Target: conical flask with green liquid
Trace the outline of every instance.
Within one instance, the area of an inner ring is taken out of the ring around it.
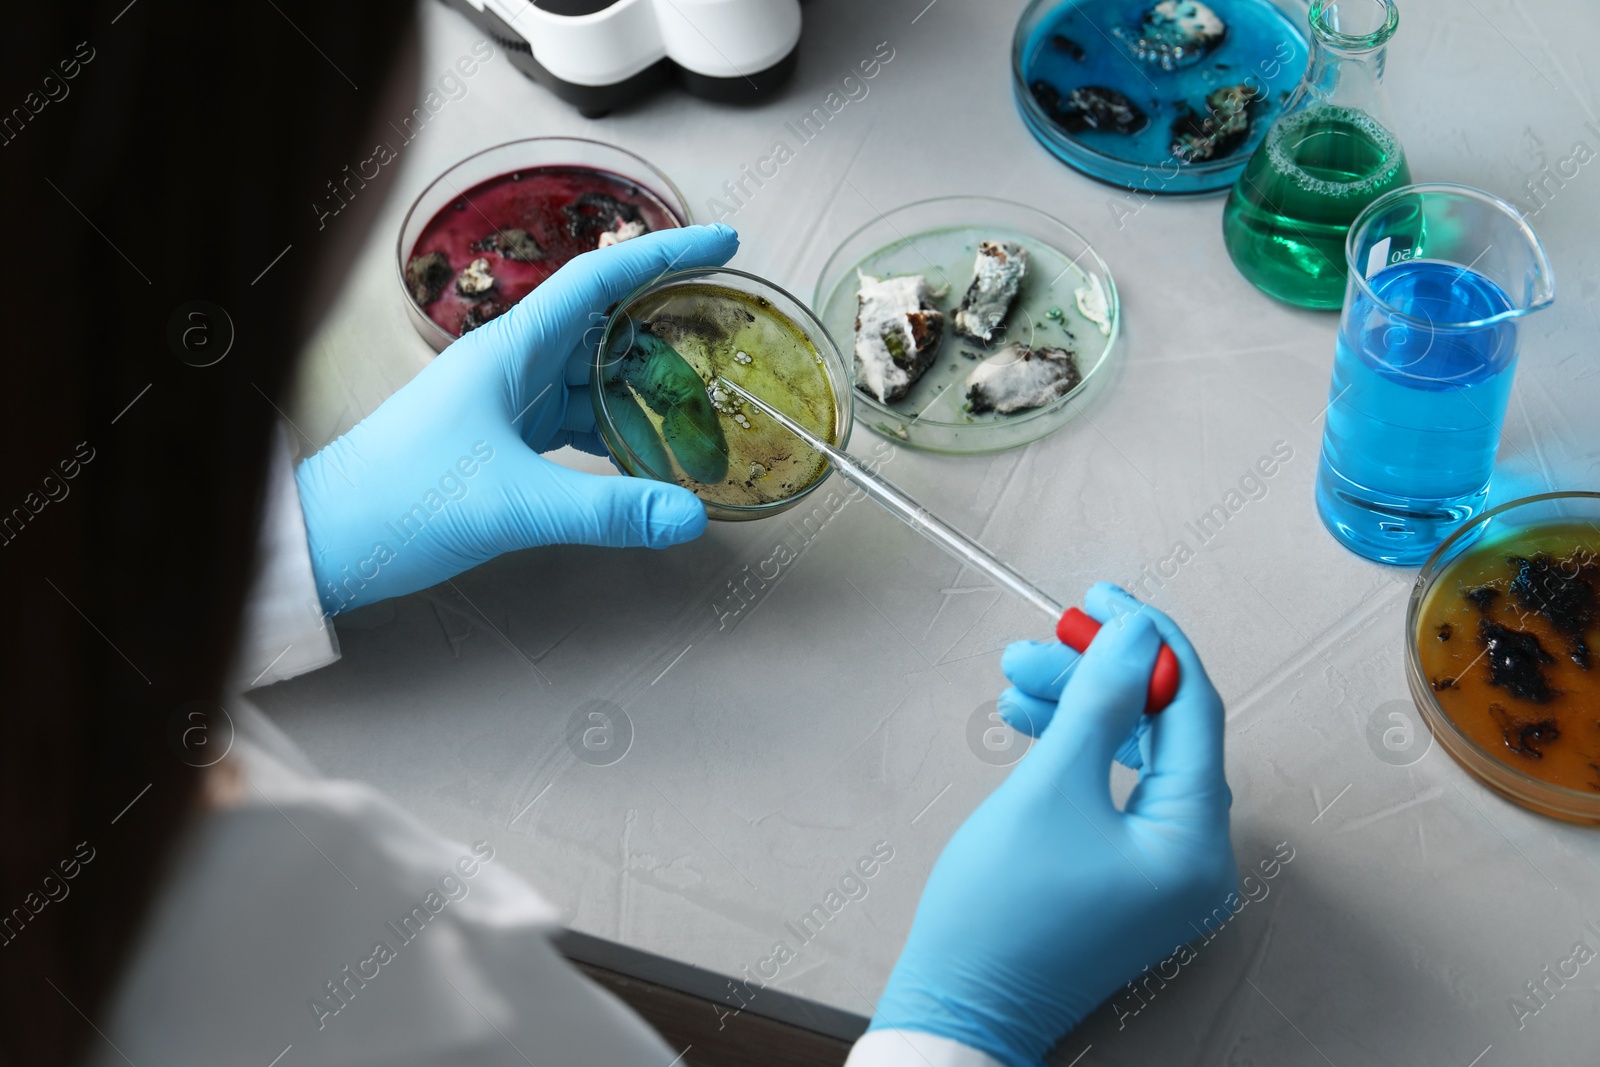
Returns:
[[[1411,182],[1403,148],[1394,133],[1382,81],[1386,47],[1399,24],[1395,0],[1313,0],[1309,12],[1312,46],[1306,74],[1246,166],[1230,194],[1223,216],[1224,242],[1237,269],[1257,287],[1277,299],[1305,308],[1336,309],[1342,305],[1346,278],[1345,241],[1350,225],[1365,207],[1382,194]]]

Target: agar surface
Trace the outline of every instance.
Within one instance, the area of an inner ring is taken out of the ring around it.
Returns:
[[[629,471],[678,482],[709,503],[737,507],[755,507],[785,500],[816,482],[827,470],[826,458],[803,444],[781,426],[722,389],[707,385],[720,375],[761,397],[828,441],[836,443],[838,414],[833,385],[821,356],[797,325],[763,298],[718,285],[686,282],[644,296],[626,310],[628,329],[616,330],[603,371],[605,400],[614,424],[638,462],[618,456]]]
[[[1590,663],[1588,643],[1600,619],[1600,536],[1586,526],[1557,525],[1525,531],[1470,548],[1451,563],[1424,604],[1416,636],[1418,658],[1440,708],[1481,747],[1504,762],[1544,781],[1570,788],[1600,792],[1600,720],[1593,710],[1600,705],[1600,677]]]
[[[423,229],[405,265],[404,276],[409,293],[430,319],[453,336],[464,334],[503,313],[573,257],[653,230],[678,226],[678,220],[653,192],[621,176],[597,169],[574,166],[544,166],[503,174],[470,188],[440,209]]]

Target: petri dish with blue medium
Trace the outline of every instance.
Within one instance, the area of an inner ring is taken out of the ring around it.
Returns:
[[[591,396],[600,435],[623,473],[679,484],[696,493],[713,520],[751,520],[784,512],[815,490],[831,472],[827,458],[798,439],[783,426],[715,383],[721,377],[755,394],[831,445],[846,446],[853,420],[849,367],[818,319],[803,303],[776,285],[740,270],[708,268],[673,272],[637,290],[618,305],[605,326],[591,369]]]
[[[1020,18],[1013,39],[1011,62],[1014,100],[1028,131],[1058,159],[1095,179],[1145,194],[1198,194],[1231,188],[1305,71],[1308,57],[1306,3],[1280,0],[1032,0]]]
[[[877,215],[845,238],[821,270],[814,303],[831,336],[851,357],[857,418],[890,441],[929,451],[956,454],[988,453],[1019,447],[1048,435],[1069,422],[1104,384],[1119,349],[1120,303],[1111,272],[1088,242],[1064,223],[1032,207],[985,196],[954,196],[915,202]]]

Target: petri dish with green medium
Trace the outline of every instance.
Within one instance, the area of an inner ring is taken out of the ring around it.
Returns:
[[[721,376],[760,397],[832,444],[845,446],[853,422],[851,371],[817,317],[782,288],[746,272],[722,268],[677,271],[646,285],[621,302],[605,326],[591,369],[591,395],[600,436],[625,474],[680,484],[697,494],[714,520],[747,520],[777,514],[795,505],[824,481],[830,469],[826,458],[739,398],[715,386]]]
[[[1024,446],[1061,428],[1103,389],[1120,354],[1120,300],[1109,269],[1087,240],[1060,221],[1032,207],[988,196],[964,195],[917,201],[876,214],[843,240],[823,267],[815,289],[815,307],[832,336],[849,352],[853,375],[862,361],[863,335],[877,333],[878,322],[867,328],[868,286],[907,286],[916,290],[927,332],[921,339],[932,358],[919,359],[911,384],[891,395],[874,395],[870,374],[862,374],[854,388],[858,415],[864,425],[896,443],[931,452],[954,454],[988,453]],[[1058,386],[1008,410],[973,402],[973,385],[986,370],[1023,372],[1030,358],[1018,352],[1065,357],[1071,370]],[[1024,265],[1012,294],[990,309],[999,317],[984,340],[960,329],[963,313],[995,248],[1015,254]]]

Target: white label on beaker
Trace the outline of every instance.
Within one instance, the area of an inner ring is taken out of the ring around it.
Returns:
[[[1387,264],[1388,254],[1391,244],[1391,238],[1385,237],[1377,243],[1370,249],[1364,273],[1364,277],[1369,279]]]

